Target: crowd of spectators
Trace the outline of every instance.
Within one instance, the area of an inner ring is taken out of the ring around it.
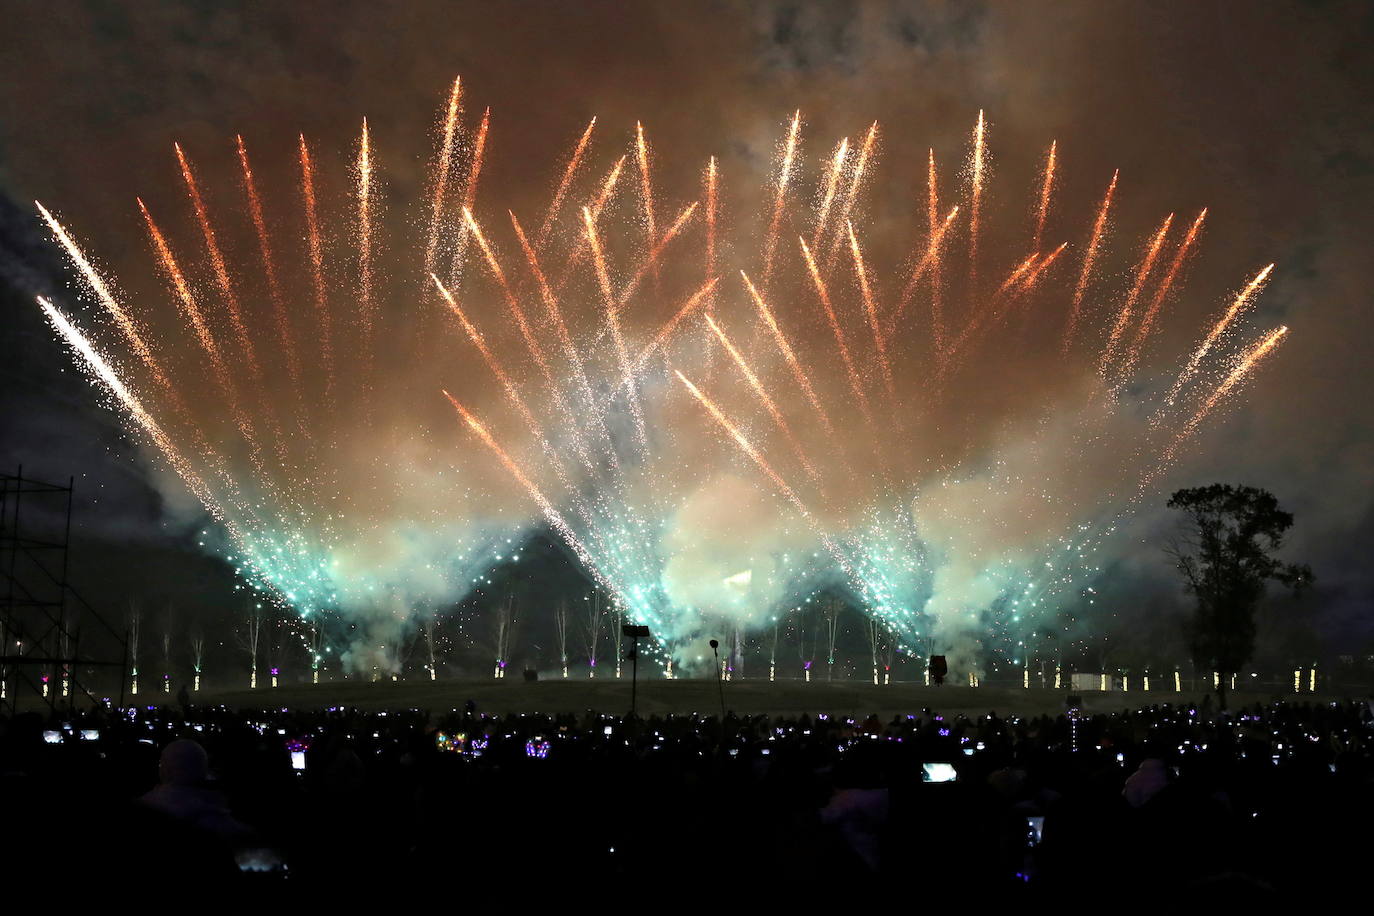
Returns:
[[[346,887],[360,880],[415,879],[441,893],[456,879],[469,897],[607,891],[672,901],[682,894],[730,889],[735,899],[804,900],[861,892],[876,899],[1062,900],[1254,905],[1359,881],[1374,804],[1374,716],[1367,702],[1274,703],[1222,712],[1199,706],[1155,705],[1103,715],[944,717],[928,709],[892,718],[728,716],[488,715],[478,711],[243,710],[191,705],[91,710],[62,720],[22,713],[0,721],[0,798],[8,828],[3,860],[17,877],[58,866],[132,885],[170,875],[226,889]]]

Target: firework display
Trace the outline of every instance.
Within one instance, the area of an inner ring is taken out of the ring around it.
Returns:
[[[459,601],[501,565],[518,561],[528,532],[548,529],[620,617],[649,626],[664,671],[698,666],[707,638],[731,631],[728,670],[735,673],[742,633],[770,631],[775,663],[778,620],[824,592],[844,594],[869,617],[874,683],[896,654],[944,654],[972,679],[989,664],[1023,664],[1046,627],[1089,610],[1101,543],[1156,485],[1206,421],[1239,390],[1288,333],[1245,323],[1274,266],[1263,266],[1212,316],[1213,292],[1183,308],[1183,281],[1208,212],[1164,215],[1143,230],[1119,282],[1109,270],[1115,205],[1127,187],[1112,173],[1086,227],[1057,219],[1066,151],[1047,137],[1026,220],[993,209],[995,123],[977,111],[964,163],[940,163],[933,149],[887,151],[917,165],[920,200],[889,194],[878,122],[812,156],[803,110],[783,121],[771,175],[728,175],[704,147],[698,186],[667,187],[647,122],[610,139],[594,117],[570,146],[542,213],[517,213],[481,181],[494,118],[465,118],[467,87],[455,80],[439,110],[429,182],[404,235],[385,230],[387,154],[363,119],[346,197],[330,194],[318,153],[303,135],[291,153],[296,187],[271,194],[253,171],[245,138],[233,137],[236,204],[210,192],[187,149],[173,149],[193,234],[183,239],[142,199],[138,211],[169,303],[129,302],[67,222],[39,203],[40,214],[73,264],[88,311],[40,299],[52,326],[130,426],[214,519],[201,542],[222,551],[258,599],[292,608],[306,621],[333,614],[358,622],[347,663],[394,668],[398,635],[430,609]],[[1190,353],[1168,353],[1160,328],[1175,318],[1201,339]],[[731,209],[732,182],[762,184],[758,207]],[[566,607],[559,629],[566,677]]]

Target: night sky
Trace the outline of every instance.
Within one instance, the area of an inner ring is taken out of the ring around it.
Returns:
[[[988,112],[995,159],[993,204],[1001,213],[1025,209],[1045,147],[1058,141],[1065,237],[1077,241],[1113,169],[1122,170],[1115,224],[1122,254],[1107,270],[1127,272],[1132,250],[1164,213],[1210,208],[1206,236],[1177,310],[1200,321],[1262,265],[1278,264],[1249,327],[1290,326],[1290,338],[1242,396],[1214,418],[1164,483],[1169,488],[1221,481],[1267,487],[1296,517],[1285,556],[1311,564],[1319,585],[1290,611],[1315,621],[1330,652],[1368,649],[1373,639],[1374,449],[1370,420],[1374,183],[1374,13],[1365,3],[684,3],[146,3],[6,4],[0,62],[0,465],[51,479],[78,478],[76,583],[96,605],[121,609],[130,597],[210,619],[236,611],[231,571],[196,547],[204,523],[189,497],[158,475],[93,394],[32,303],[37,293],[72,302],[71,279],[31,202],[52,205],[132,295],[163,299],[133,198],[139,194],[189,241],[195,227],[181,211],[172,141],[188,148],[210,181],[232,188],[234,134],[251,142],[264,185],[289,186],[297,132],[310,137],[332,182],[341,182],[364,113],[383,165],[386,227],[396,239],[422,205],[434,117],[455,75],[463,76],[469,118],[490,104],[493,123],[487,187],[499,188],[502,204],[532,212],[547,196],[561,158],[593,113],[604,144],[595,173],[642,121],[654,140],[664,188],[689,186],[706,155],[718,155],[738,205],[748,210],[791,112],[801,108],[813,161],[840,135],[860,136],[875,117],[882,126],[882,158],[897,177],[878,179],[871,196],[922,218],[919,178],[928,148],[955,163],[980,108]],[[1158,498],[1119,530],[1098,587],[1100,607],[1143,632],[1158,612],[1183,601],[1160,545],[1173,523]],[[1196,338],[1198,323],[1176,320],[1163,333],[1179,352]]]

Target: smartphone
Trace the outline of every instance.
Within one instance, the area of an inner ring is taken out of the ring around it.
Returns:
[[[1041,842],[1043,831],[1044,816],[1026,816],[1027,830],[1027,841],[1029,846],[1036,846]]]
[[[99,731],[96,729],[82,729],[80,732],[80,739],[86,741],[94,741],[99,740]]]
[[[304,750],[294,750],[290,752],[292,767],[294,770],[303,771],[306,767],[306,755]]]
[[[939,783],[956,781],[958,776],[957,772],[953,765],[948,763],[923,763],[922,768],[922,782]]]
[[[60,744],[62,741],[62,733],[57,730],[45,730],[43,733],[44,742],[50,744]]]

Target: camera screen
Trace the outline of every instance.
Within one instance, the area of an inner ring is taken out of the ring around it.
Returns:
[[[952,764],[946,763],[926,763],[922,765],[923,770],[922,781],[935,783],[952,782],[957,780],[957,772]]]

